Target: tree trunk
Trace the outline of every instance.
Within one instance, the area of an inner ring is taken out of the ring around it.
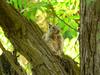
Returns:
[[[100,0],[81,0],[81,18],[80,33],[80,50],[81,64],[80,63],[81,69],[81,75],[100,75],[100,46],[99,48],[100,44],[100,6],[99,8],[100,4]]]
[[[32,67],[33,75],[79,75],[79,70],[75,63],[74,62],[71,58],[68,58],[64,60],[60,59],[54,56],[50,49],[41,37],[42,37],[42,32],[38,26],[35,22],[31,22],[27,21],[27,19],[25,17],[21,16],[21,14],[13,9],[12,7],[5,2],[5,0],[0,0],[0,24],[2,27],[5,33],[5,34],[9,39],[13,45],[15,49],[13,50],[16,50],[22,54],[32,65]],[[16,66],[13,62],[13,60],[11,63],[9,59],[9,61],[10,63],[19,75],[24,75],[24,74],[20,69],[15,67]],[[7,52],[4,50],[3,50],[5,54],[7,54],[7,56],[10,60],[11,59],[9,54],[5,53]],[[69,66],[65,71],[65,66],[62,66],[66,63],[68,63],[66,67]],[[60,61],[67,61],[65,62],[61,63],[63,62]]]

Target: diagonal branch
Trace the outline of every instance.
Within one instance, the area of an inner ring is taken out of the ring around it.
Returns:
[[[5,33],[5,34],[9,39],[13,45],[15,49],[16,50],[22,54],[32,65],[32,69],[34,74],[37,75],[50,75],[55,74],[53,75],[58,75],[58,71],[59,73],[59,75],[67,75],[66,71],[64,69],[60,64],[57,59],[53,56],[53,54],[50,49],[47,45],[42,39],[42,35],[41,31],[38,26],[34,21],[33,23],[28,21],[26,20],[28,19],[24,19],[26,18],[22,16],[9,5],[4,1],[6,0],[0,0],[0,24],[2,27]]]
[[[68,24],[56,14],[52,4],[51,4],[50,0],[48,0],[52,11],[54,16],[58,18],[60,20],[66,25],[75,31],[78,32],[78,30],[76,30],[76,29],[72,27]]]
[[[67,68],[68,69],[70,70],[68,71],[67,72],[61,64],[58,58],[54,56],[50,49],[47,45],[42,38],[42,33],[40,29],[36,23],[34,22],[30,22],[18,12],[13,8],[4,1],[6,0],[0,0],[0,25],[3,29],[5,33],[5,35],[6,35],[13,45],[15,49],[16,50],[24,56],[32,65],[32,73],[35,75],[73,75],[71,74],[75,75],[79,75],[75,72],[72,72],[78,70],[75,68],[74,70],[74,67],[71,67],[73,64],[75,65],[74,63],[69,65],[69,64],[66,65],[70,67]],[[66,60],[66,63],[72,63],[71,62],[69,58],[67,62]],[[20,75],[22,75],[21,73]]]

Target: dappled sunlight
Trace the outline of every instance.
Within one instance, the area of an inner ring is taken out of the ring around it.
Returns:
[[[72,39],[66,38],[64,41],[64,54],[67,55],[68,55],[74,59],[74,57],[75,59],[78,54],[79,56],[79,43],[77,39],[79,38],[76,37]],[[75,60],[78,62],[79,62],[79,60]],[[78,57],[78,59],[79,59],[79,58]]]
[[[49,49],[53,50],[54,49],[54,55],[56,55],[55,52],[57,52],[57,50],[61,50],[61,52],[59,51],[59,55],[57,56],[61,56],[60,55],[63,49],[64,54],[70,56],[72,61],[72,58],[74,62],[74,60],[79,63],[80,63],[79,54],[79,49],[78,30],[80,22],[79,7],[79,0],[7,0],[7,1],[10,5],[14,7],[20,17],[24,16],[28,21],[24,23],[28,23],[30,24],[34,23],[33,25],[33,26],[29,26],[29,28],[33,27],[35,27],[31,29],[40,28],[41,32],[42,30],[45,36],[45,33],[48,33],[46,39],[48,39],[51,41],[47,41],[46,40],[47,45],[42,44],[42,42],[45,43],[37,38],[31,36],[35,36],[34,31],[35,32],[37,33],[39,31],[33,30],[34,32],[33,32],[29,29],[28,28],[27,24],[26,27],[27,25],[26,29],[20,26],[21,25],[20,22],[18,26],[19,30],[17,31],[22,31],[19,33],[23,34],[24,30],[26,30],[25,32],[26,34],[21,36],[26,36],[24,37],[20,37],[20,40],[23,40],[23,42],[17,41],[19,43],[20,47],[18,48],[19,50],[16,49],[15,56],[16,57],[18,62],[22,68],[26,71],[27,75],[32,75],[32,69],[36,67],[37,68],[38,68],[40,72],[41,69],[41,74],[44,69],[45,71],[45,67],[51,72],[53,68],[57,66],[58,67],[56,64],[57,61],[54,61],[54,66],[52,67],[51,61],[53,58],[49,57],[50,55],[49,56],[48,46],[46,49],[46,46],[48,45],[49,47],[48,43],[50,43],[54,46]],[[14,48],[10,41],[5,35],[5,34],[0,26],[0,40],[3,45],[5,49],[6,50],[10,51],[11,55],[14,55]],[[30,54],[29,50],[32,50],[31,49],[29,45],[31,44],[23,43],[27,41],[25,40],[30,40],[30,42],[35,43],[33,44],[31,45],[33,49],[36,46],[36,47],[37,50],[35,54],[35,49],[34,51],[34,56]],[[38,52],[41,52],[41,53],[43,56],[44,57],[40,57],[40,56],[36,54],[38,54]],[[58,27],[59,30],[57,31],[53,26]],[[35,59],[41,62],[36,62],[34,58],[35,57],[39,59]],[[34,67],[33,61],[37,63],[35,67]],[[0,55],[2,54],[2,50],[0,48]],[[49,61],[48,57],[49,59],[50,58],[51,62],[47,62],[47,60]],[[70,64],[70,58],[67,63]],[[36,23],[38,26],[35,26],[34,24]],[[20,20],[21,21],[25,21],[23,20],[19,18]],[[39,37],[39,34],[38,36],[39,38],[43,38],[44,37]],[[24,45],[25,47],[25,54],[24,51]],[[49,26],[51,23],[52,25],[51,27]],[[62,46],[64,42],[64,47],[62,47]],[[43,47],[45,49],[42,49],[42,45]],[[60,69],[58,68],[54,68],[55,69]],[[11,24],[13,20],[11,19],[12,20],[11,22]],[[10,37],[10,38],[14,39],[11,37]],[[27,57],[28,59],[28,60],[26,59]],[[17,28],[17,23],[16,26]],[[44,50],[47,49],[46,51]],[[28,62],[30,61],[31,63]],[[39,26],[39,28],[37,27]],[[29,35],[28,33],[29,31]],[[9,35],[8,33],[7,35]],[[38,42],[39,40],[40,42]],[[22,47],[21,45],[22,43]],[[38,45],[39,43],[39,47]],[[44,75],[43,73],[42,75]],[[9,26],[10,28],[10,25]],[[12,26],[13,28],[13,25]],[[15,29],[16,31],[16,28]],[[45,39],[44,40],[45,42]],[[14,43],[14,40],[13,41]],[[15,43],[16,45],[16,42]],[[26,47],[27,46],[29,47]],[[39,51],[38,50],[39,48]],[[58,73],[58,70],[57,71]]]
[[[18,59],[18,61],[20,64],[26,71],[28,75],[32,75],[32,70],[31,72],[32,66],[31,65],[24,56],[20,55],[17,59]]]
[[[0,55],[3,53],[0,47]]]
[[[1,27],[0,28],[0,40],[6,50],[13,51],[13,46],[10,42],[9,39],[5,38],[7,37],[5,36],[3,31]]]

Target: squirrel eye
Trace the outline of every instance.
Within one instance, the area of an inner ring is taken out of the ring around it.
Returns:
[[[52,28],[55,29],[55,27]]]

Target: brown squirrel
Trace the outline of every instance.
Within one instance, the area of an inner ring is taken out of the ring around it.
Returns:
[[[61,56],[61,55],[63,52],[63,38],[61,34],[60,33],[60,28],[58,26],[49,24],[49,27],[48,32],[43,35],[43,38],[51,49],[55,55],[57,55]]]

